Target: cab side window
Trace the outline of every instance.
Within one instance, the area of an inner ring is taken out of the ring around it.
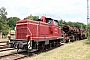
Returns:
[[[52,19],[48,18],[46,18],[46,23],[51,24],[52,24]]]
[[[58,26],[58,21],[56,20],[54,20],[54,25]]]

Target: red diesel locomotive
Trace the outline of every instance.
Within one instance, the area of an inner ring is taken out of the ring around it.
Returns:
[[[60,45],[60,41],[63,39],[62,34],[62,30],[60,26],[58,25],[58,21],[51,18],[47,18],[44,16],[42,16],[41,19],[39,19],[36,21],[26,19],[26,18],[22,20],[17,21],[16,26],[16,39],[10,39],[8,43],[8,46],[13,48],[17,48],[18,50],[21,49],[28,50],[26,51],[31,52],[39,50],[43,50],[47,48],[50,48],[51,47]]]

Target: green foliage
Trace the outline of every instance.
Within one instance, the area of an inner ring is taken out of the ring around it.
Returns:
[[[90,22],[87,26],[88,38],[87,37],[89,44],[90,42]]]
[[[76,26],[74,27],[86,29],[86,25],[82,23],[78,22],[74,22],[68,21],[70,22],[65,22],[65,21],[61,19],[59,22],[59,25],[62,27],[67,24],[71,26]]]
[[[4,36],[8,34],[8,32],[10,29],[10,28],[6,23],[3,28],[3,31],[2,32]]]
[[[73,22],[74,26],[77,26],[75,27],[86,29],[86,25],[82,23],[78,22],[74,22],[74,24]]]
[[[69,22],[71,21],[67,22],[68,25],[78,27],[76,28],[81,28],[86,29],[86,25],[82,23],[78,22]]]
[[[61,19],[60,21],[59,19],[59,24],[62,28],[66,23],[65,21]]]
[[[67,25],[74,26],[74,23],[70,21],[66,23],[69,24]]]
[[[34,20],[38,20],[39,18],[39,16],[32,16],[32,14],[29,15],[31,16],[26,17],[27,19]]]
[[[2,23],[0,21],[0,30],[2,30]]]
[[[4,36],[8,34],[9,26],[7,24],[7,19],[6,14],[7,16],[6,8],[2,7],[0,9],[0,29],[2,32]]]
[[[7,20],[7,25],[8,23],[9,27],[12,27],[10,28],[14,30],[15,26],[16,26],[16,22],[21,19],[17,17],[9,17]]]
[[[6,8],[2,7],[1,9],[0,7],[0,30],[3,30],[3,28],[6,23],[6,18],[7,20],[6,14],[7,16]]]

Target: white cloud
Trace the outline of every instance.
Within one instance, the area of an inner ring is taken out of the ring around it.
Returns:
[[[66,21],[73,21],[86,23],[87,9],[87,1],[85,0],[0,0],[0,7],[4,6],[7,10],[8,14],[8,17],[12,16],[16,16],[22,18],[23,18],[31,14],[35,15],[39,15],[40,16],[46,14],[46,16],[51,17],[55,19],[64,19]]]

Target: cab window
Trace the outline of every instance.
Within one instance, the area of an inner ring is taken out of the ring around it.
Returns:
[[[54,20],[54,25],[58,26],[58,21],[56,20]]]
[[[52,19],[50,18],[46,18],[46,23],[51,24],[52,24]]]

